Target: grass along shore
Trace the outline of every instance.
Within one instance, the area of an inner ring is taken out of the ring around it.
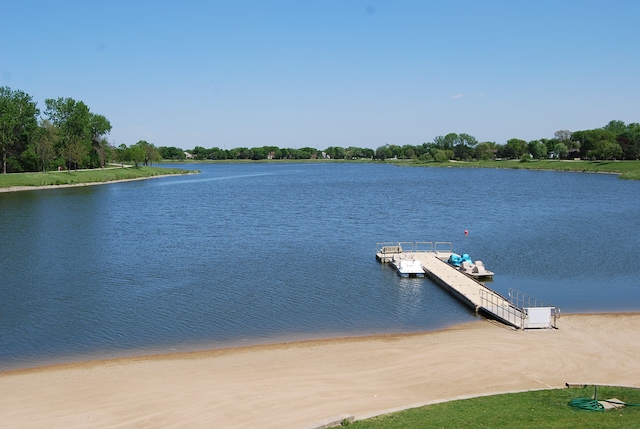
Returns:
[[[596,161],[574,160],[553,160],[549,159],[524,161],[517,160],[491,160],[469,161],[448,161],[444,162],[426,161],[421,161],[417,159],[391,159],[383,161],[368,159],[357,159],[353,160],[339,159],[318,159],[314,160],[304,159],[274,159],[271,160],[163,160],[162,163],[172,163],[178,165],[186,163],[268,163],[387,163],[402,166],[435,167],[451,168],[455,167],[464,168],[495,168],[564,171],[602,173],[619,175],[620,179],[640,180],[640,160],[622,161]]]
[[[408,160],[389,160],[385,161],[365,160],[263,160],[259,161],[237,160],[207,161],[195,161],[199,163],[226,163],[243,162],[247,163],[258,162],[270,163],[289,162],[370,162],[389,163],[400,166],[455,168],[497,168],[584,172],[616,174],[622,179],[635,180],[640,180],[640,161],[594,161],[572,160],[533,160],[525,162],[518,160],[461,161],[435,162],[423,162],[413,159]],[[177,168],[155,167],[149,166],[137,167],[125,166],[100,169],[85,170],[0,174],[0,192],[4,191],[32,189],[53,186],[77,186],[85,184],[93,184],[127,180],[134,180],[160,176],[180,174],[191,174],[199,172]],[[176,167],[185,161],[175,161]]]
[[[572,401],[580,399],[593,400],[594,386],[586,386],[581,388],[541,390],[510,394],[484,396],[435,404],[383,415],[351,423],[352,428],[364,429],[439,428],[478,428],[476,427],[534,429],[542,427],[549,428],[577,429],[587,427],[607,428],[640,427],[640,389],[620,387],[597,387],[597,399],[602,400],[615,398],[630,405],[614,410],[596,412],[592,410],[577,408],[570,405]]]
[[[394,160],[393,163],[400,165],[444,167],[485,168],[499,168],[516,169],[539,170],[584,172],[599,173],[618,174],[621,179],[636,180],[640,180],[640,161],[636,160],[630,161],[596,161],[574,160],[557,160],[545,159],[543,160],[532,160],[524,162],[519,160],[494,160],[472,161],[451,161],[442,163],[432,162],[422,162],[414,160]]]
[[[25,190],[52,186],[76,186],[86,184],[95,184],[129,180],[136,180],[154,177],[170,175],[189,174],[195,173],[194,171],[175,168],[168,168],[148,166],[136,167],[125,166],[125,168],[119,167],[110,167],[102,169],[94,169],[88,170],[23,173],[0,174],[0,192],[10,190]]]

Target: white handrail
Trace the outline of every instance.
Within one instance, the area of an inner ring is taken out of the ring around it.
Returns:
[[[561,312],[559,308],[543,301],[537,298],[514,289],[510,288],[508,292],[509,298],[511,304],[519,308],[523,309],[528,308],[532,308],[547,307],[551,309],[553,321],[552,327],[555,328],[557,327],[557,320],[560,316]]]
[[[481,306],[483,310],[511,324],[517,328],[524,329],[525,325],[526,313],[521,309],[513,305],[503,297],[493,291],[480,289],[480,295],[481,301]]]

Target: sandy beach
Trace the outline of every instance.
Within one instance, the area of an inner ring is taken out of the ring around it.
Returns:
[[[389,411],[458,398],[535,389],[560,388],[567,382],[640,386],[640,314],[565,315],[559,321],[557,330],[514,331],[497,323],[483,320],[429,333],[323,340],[62,365],[0,373],[0,427],[43,428],[154,428],[158,427],[293,428],[312,428],[348,414],[360,419]]]

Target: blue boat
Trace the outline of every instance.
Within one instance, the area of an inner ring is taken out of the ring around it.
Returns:
[[[473,261],[468,254],[464,254],[460,255],[452,253],[447,261],[449,264],[457,268],[462,272],[467,275],[478,279],[482,278],[487,279],[493,279],[494,273],[486,269],[482,261]]]
[[[467,253],[461,255],[454,253],[452,253],[447,261],[450,264],[456,267],[460,267],[463,261],[464,262],[468,262],[473,265],[473,261]]]

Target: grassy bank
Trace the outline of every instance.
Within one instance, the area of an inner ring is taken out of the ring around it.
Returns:
[[[163,163],[213,163],[334,163],[389,163],[402,166],[445,167],[484,168],[496,168],[565,171],[603,173],[618,174],[621,179],[640,180],[640,161],[594,161],[572,160],[532,160],[524,163],[519,160],[457,161],[439,162],[424,162],[413,159],[400,160],[390,160],[382,161],[369,159],[347,160],[318,160],[299,159],[291,160],[281,160],[220,160],[186,161],[164,160]]]
[[[88,170],[52,172],[0,174],[0,188],[21,187],[51,186],[58,185],[70,185],[86,183],[100,183],[123,180],[138,179],[157,176],[177,174],[183,174],[194,173],[192,171],[175,168],[165,168],[145,166],[137,168],[132,167],[126,168],[112,168]]]
[[[640,406],[627,406],[621,409],[606,411],[587,411],[569,406],[569,402],[578,398],[593,399],[594,388],[590,386],[585,388],[549,390],[483,397],[442,403],[403,411],[353,423],[350,427],[362,429],[427,428],[476,428],[480,427],[499,428],[586,428],[623,428],[640,427]],[[599,400],[614,398],[629,404],[640,404],[640,389],[598,387],[597,396]]]
[[[562,160],[546,160],[532,160],[527,162],[523,162],[519,160],[498,160],[476,161],[465,162],[463,161],[453,161],[442,163],[431,162],[425,163],[414,161],[405,161],[399,160],[393,162],[399,165],[428,166],[455,167],[480,168],[499,168],[518,169],[541,170],[585,172],[602,173],[619,174],[621,179],[640,180],[640,161],[604,161]]]

